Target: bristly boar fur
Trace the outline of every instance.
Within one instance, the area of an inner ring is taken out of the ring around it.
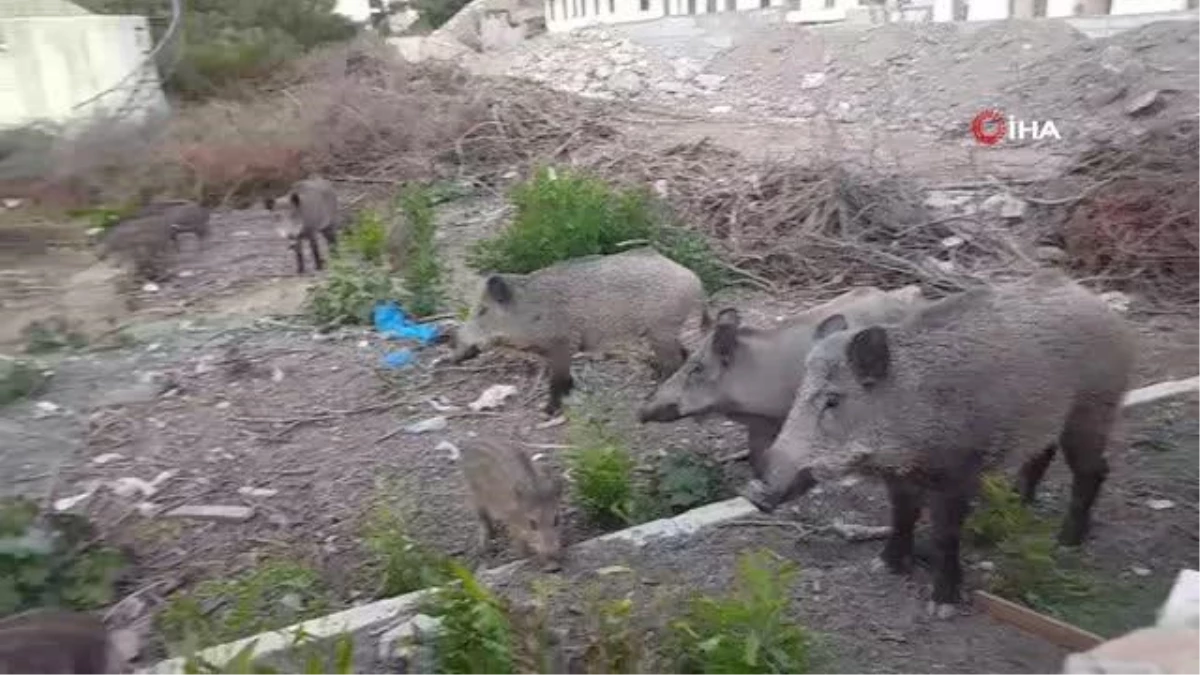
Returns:
[[[152,201],[141,208],[131,217],[138,218],[158,215],[162,217],[168,229],[171,238],[177,250],[179,249],[178,236],[184,233],[190,233],[196,237],[198,244],[202,243],[210,234],[210,221],[211,213],[209,209],[191,201],[186,200]]]
[[[858,287],[791,317],[786,322],[767,328],[744,326],[736,309],[730,308],[718,312],[714,327],[680,369],[659,386],[638,411],[639,422],[668,422],[715,413],[721,414],[746,427],[750,464],[761,479],[762,453],[774,440],[786,418],[804,373],[804,359],[812,346],[817,325],[828,316],[843,313],[852,326],[897,322],[926,303],[917,285],[886,291],[873,287]]]
[[[173,238],[170,225],[161,213],[143,217],[124,220],[112,226],[102,234],[97,246],[97,255],[100,260],[107,260],[113,256],[133,265],[135,276],[156,281],[165,276],[169,263]]]
[[[0,673],[127,673],[127,662],[101,620],[89,614],[51,610],[36,610],[0,619]]]
[[[497,526],[502,525],[512,540],[528,555],[533,555],[548,571],[560,567],[563,555],[559,511],[562,484],[558,479],[546,476],[535,467],[531,459],[513,443],[476,438],[461,444],[460,460],[473,505],[480,521],[480,548],[485,552],[491,550],[496,535]]]
[[[694,317],[706,328],[708,321],[703,284],[694,273],[646,246],[618,254],[590,256],[563,262],[529,274],[493,274],[484,279],[483,288],[467,322],[456,332],[453,362],[464,361],[495,345],[539,354],[548,361],[550,374],[549,401],[544,411],[555,415],[561,408],[562,398],[574,388],[569,365],[575,351],[594,351],[620,343],[647,340],[653,352],[659,377],[664,379],[676,371],[688,356],[680,339],[683,326]]]
[[[298,274],[303,274],[305,270],[302,248],[303,241],[308,241],[316,269],[323,270],[324,262],[319,250],[317,238],[318,233],[326,240],[331,254],[336,250],[337,231],[341,223],[337,196],[332,184],[327,180],[317,176],[296,182],[285,195],[277,198],[265,198],[264,207],[270,211],[283,212],[286,226],[279,230],[280,234],[289,241],[289,247],[294,251]]]
[[[892,507],[892,533],[880,557],[892,572],[905,572],[911,563],[914,526],[926,492],[931,496],[935,577],[931,608],[940,616],[951,615],[961,587],[960,532],[982,473],[1015,454],[1023,460],[1017,486],[1025,502],[1033,501],[1037,485],[1059,446],[1073,474],[1070,504],[1058,537],[1064,545],[1080,545],[1088,530],[1091,509],[1109,469],[1104,452],[1129,382],[1134,360],[1134,336],[1129,325],[1097,296],[1057,271],[1046,271],[1020,282],[967,291],[933,304],[899,326],[872,326],[848,331],[843,316],[828,317],[818,329],[818,341],[807,357],[807,372],[781,433],[766,454],[766,479],[750,483],[745,495],[764,510],[772,510],[782,497],[808,490],[816,480],[850,471],[879,477],[886,483]]]

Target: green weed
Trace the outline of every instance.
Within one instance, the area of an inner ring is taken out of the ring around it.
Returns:
[[[767,550],[744,555],[739,559],[734,591],[726,598],[695,597],[685,615],[671,624],[671,637],[666,649],[680,673],[806,673],[810,665],[810,637],[807,631],[787,618],[786,612],[791,600],[791,584],[796,572],[794,565],[778,561]]]
[[[339,237],[338,255],[350,255],[370,265],[377,265],[383,263],[386,250],[387,229],[384,220],[376,210],[365,209],[358,212],[351,226]]]
[[[436,223],[433,208],[433,194],[430,189],[417,185],[409,185],[397,196],[396,203],[407,230],[405,240],[403,275],[406,294],[406,305],[415,316],[429,316],[437,313],[445,299],[442,284],[443,273],[438,257],[435,239]]]
[[[55,514],[39,518],[39,505],[25,497],[0,499],[0,616],[40,607],[62,607],[89,611],[114,601],[116,582],[129,563],[119,550],[107,546],[87,543],[93,539],[92,527],[83,517],[71,514]]]
[[[349,634],[342,634],[333,639],[332,649],[321,645],[298,629],[286,660],[293,663],[293,667],[282,670],[254,657],[256,641],[251,641],[224,664],[216,664],[194,653],[185,659],[183,671],[189,675],[226,673],[235,674],[251,673],[258,674],[274,674],[285,672],[313,675],[330,673],[344,675],[354,672],[354,640]],[[302,667],[296,668],[294,663],[300,663]]]
[[[37,354],[57,351],[63,349],[82,349],[87,346],[87,337],[62,316],[54,316],[44,320],[34,321],[29,324],[21,331],[25,344],[25,352],[29,354]]]
[[[469,252],[468,264],[482,272],[529,273],[561,261],[590,255],[619,253],[636,242],[653,245],[664,255],[695,271],[711,293],[727,283],[723,269],[703,236],[673,227],[665,210],[645,188],[614,188],[601,179],[571,171],[558,171],[543,167],[531,179],[516,186],[509,197],[516,209],[514,221],[497,236],[477,242]]]
[[[429,615],[441,618],[441,627],[435,642],[438,673],[513,673],[515,669],[513,649],[513,632],[506,603],[495,596],[475,578],[469,570],[454,562],[448,562],[448,570],[456,582],[440,587],[424,611]]]
[[[571,489],[573,497],[589,518],[601,524],[632,523],[637,495],[634,479],[634,461],[630,451],[622,439],[608,431],[601,422],[594,419],[573,420],[569,431],[574,448],[565,455],[571,478]]]
[[[1087,599],[1095,593],[1095,582],[1071,552],[1058,547],[1055,536],[1056,527],[1053,522],[1036,514],[1022,504],[1018,495],[1003,475],[990,473],[982,478],[979,502],[963,526],[969,543],[994,552],[996,570],[989,582],[989,590],[999,595],[1022,602],[1036,609],[1061,616],[1064,608]]]
[[[446,580],[444,559],[407,534],[404,520],[398,513],[381,503],[373,509],[364,528],[363,541],[371,556],[368,566],[371,575],[378,579],[379,586],[376,597],[391,597],[438,585]]]
[[[132,215],[138,208],[136,204],[132,202],[128,204],[105,205],[80,209],[69,210],[67,214],[73,218],[83,218],[89,227],[106,230]]]
[[[631,597],[599,603],[588,615],[590,619],[589,641],[584,651],[583,659],[587,673],[637,673],[645,655],[644,635],[632,621],[633,601]]]
[[[43,389],[48,380],[48,376],[44,370],[28,360],[0,357],[0,406],[35,395]]]
[[[177,594],[171,598],[160,616],[160,626],[169,643],[178,650],[181,645],[206,647],[295,623],[320,615],[328,606],[328,597],[319,575],[308,567],[289,561],[268,561],[229,580],[217,579],[203,582],[190,591]]]
[[[326,327],[334,327],[347,324],[370,324],[374,307],[380,301],[398,300],[402,292],[384,267],[339,257],[330,261],[328,274],[320,283],[309,289],[306,305],[307,313],[319,324]]]
[[[690,509],[719,500],[724,488],[723,474],[719,466],[710,460],[695,453],[675,451],[664,456],[656,468],[653,491],[654,501],[662,505],[669,515],[675,515]]]

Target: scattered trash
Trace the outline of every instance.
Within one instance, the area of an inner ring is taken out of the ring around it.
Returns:
[[[452,442],[443,440],[435,447],[435,451],[446,452],[450,461],[457,461],[461,455],[459,448]]]
[[[151,482],[135,477],[121,477],[108,484],[113,492],[121,497],[131,497],[139,492],[145,497],[151,497],[157,493],[160,485],[174,476],[178,471],[172,470],[160,472]]]
[[[410,339],[418,341],[421,345],[426,345],[434,341],[439,333],[438,327],[431,323],[424,324],[418,323],[411,319],[398,304],[391,302],[383,302],[375,305],[373,317],[375,329],[385,337],[393,339]]]
[[[174,509],[166,513],[164,517],[173,518],[189,518],[211,520],[221,520],[243,522],[253,517],[255,510],[250,507],[226,505],[186,505]]]
[[[66,511],[93,496],[95,489],[94,487],[80,494],[69,497],[61,498],[54,501],[53,506],[54,510],[60,512]]]
[[[835,532],[844,538],[849,541],[865,541],[884,538],[890,535],[892,529],[887,526],[874,526],[849,523],[839,520],[834,520],[830,527]]]
[[[96,465],[104,465],[124,458],[124,455],[117,453],[104,453],[93,458],[92,463]]]
[[[1135,575],[1140,577],[1144,577],[1148,576],[1153,572],[1149,568],[1139,565],[1132,565],[1129,570]]]
[[[600,576],[605,576],[614,574],[629,573],[633,571],[628,567],[620,565],[613,565],[600,568],[596,570],[596,574]]]
[[[1131,304],[1131,297],[1124,293],[1119,291],[1106,291],[1099,296],[1115,311],[1123,314],[1128,312]]]
[[[510,385],[497,384],[489,387],[473,402],[467,405],[473,411],[478,412],[499,407],[509,397],[517,392],[517,387]]]
[[[8,209],[15,209],[21,206],[23,202],[23,200],[19,198],[4,198],[2,201],[5,208]]]
[[[160,288],[156,283],[150,282],[146,282],[142,287],[142,291],[150,293],[159,292]]]
[[[135,508],[141,516],[149,518],[154,516],[163,508],[159,505],[149,501],[144,501],[137,504]]]
[[[978,562],[977,568],[981,570],[986,572],[990,572],[995,570],[995,563],[991,561],[985,561]]]
[[[966,241],[963,237],[956,235],[952,235],[941,240],[941,247],[949,249],[958,248],[966,243]]]
[[[460,408],[447,402],[443,397],[439,397],[435,398],[428,399],[429,404],[438,412],[451,412],[458,411]]]
[[[189,278],[195,275],[195,272],[191,270],[181,270],[177,272],[177,276],[181,278]]]
[[[61,412],[62,407],[52,402],[43,400],[35,403],[34,417],[38,419],[52,416]]]
[[[410,350],[406,348],[386,354],[383,358],[383,363],[389,368],[393,369],[402,368],[411,364],[414,360],[414,353]]]
[[[436,416],[412,424],[404,427],[404,432],[412,434],[419,434],[427,432],[445,430],[448,426],[448,421],[446,417],[442,416]]]
[[[255,497],[271,497],[278,494],[278,490],[267,488],[259,488],[246,486],[238,489],[238,493],[244,496]]]
[[[1158,511],[1174,508],[1175,504],[1172,500],[1162,499],[1151,499],[1146,502],[1146,504],[1150,509]]]
[[[534,429],[542,430],[560,426],[566,422],[565,416],[559,416],[550,420],[536,424]]]
[[[360,340],[357,344],[357,345],[360,349],[364,349],[369,347],[370,345],[369,341],[364,339],[365,340]]]
[[[284,378],[284,374],[282,370],[278,367],[274,367],[272,371],[271,377],[272,381],[277,383],[282,381]]]
[[[232,404],[228,401],[221,401],[215,404],[216,409],[228,409]]]

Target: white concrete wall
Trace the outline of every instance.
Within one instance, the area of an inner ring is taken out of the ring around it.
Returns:
[[[1007,19],[1009,16],[1009,0],[969,0],[967,21],[972,21],[995,20]]]
[[[933,21],[942,22],[954,21],[954,0],[935,0],[933,8]]]
[[[847,12],[860,6],[858,0],[833,0],[829,3],[825,0],[799,0],[797,9],[787,12],[785,20],[790,23],[816,23],[841,21],[847,19]]]
[[[1075,10],[1078,0],[1047,0],[1047,17],[1053,18],[1056,17],[1067,17],[1075,15]]]
[[[336,0],[334,12],[342,15],[353,21],[361,23],[368,21],[370,17],[371,11],[369,0]]]
[[[1187,0],[1112,0],[1110,15],[1144,14],[1149,13],[1182,11],[1187,9]]]
[[[699,15],[732,11],[756,10],[765,7],[782,7],[787,0],[544,0],[544,9],[547,31],[552,32],[561,32],[588,25],[624,23],[652,20],[668,15]]]
[[[1108,37],[1140,26],[1159,21],[1186,21],[1195,22],[1200,18],[1200,14],[1195,9],[1190,11],[1147,14],[1120,15],[1080,16],[1067,18],[1066,21],[1072,26],[1092,39]]]
[[[83,16],[0,19],[0,38],[5,46],[0,55],[0,126],[14,126],[41,120],[63,123],[77,121],[88,116],[115,113],[124,106],[131,92],[137,91],[137,99],[129,112],[133,118],[154,110],[163,111],[167,106],[156,71],[152,66],[126,79],[141,63],[154,44],[145,18],[136,16],[89,15]],[[84,105],[78,105],[121,83],[120,88]]]

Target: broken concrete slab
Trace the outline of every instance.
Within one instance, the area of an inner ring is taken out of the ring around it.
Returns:
[[[245,522],[254,516],[255,510],[250,507],[230,505],[185,505],[171,510],[164,514],[165,517],[174,518],[184,518],[239,522]]]

